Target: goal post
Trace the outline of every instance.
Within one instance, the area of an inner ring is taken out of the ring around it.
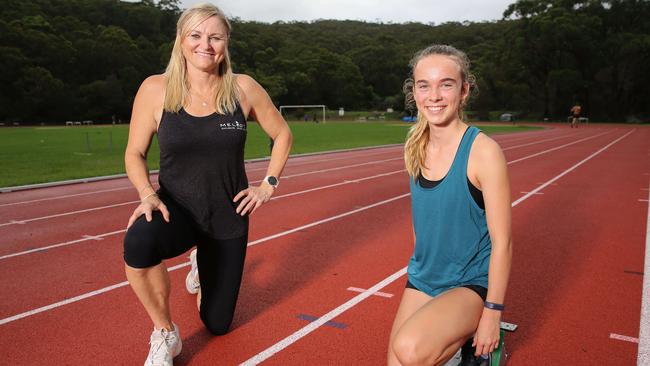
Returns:
[[[324,105],[280,105],[279,110],[280,114],[284,116],[283,112],[284,110],[293,109],[315,108],[318,108],[322,110],[322,122],[325,123],[326,119],[326,106]]]

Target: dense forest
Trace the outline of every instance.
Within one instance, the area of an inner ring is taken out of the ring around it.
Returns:
[[[410,23],[403,24],[324,20],[309,22],[278,22],[271,24],[232,19],[233,31],[229,45],[235,72],[250,74],[265,87],[276,104],[325,104],[331,109],[377,110],[386,108],[403,109],[402,83],[408,75],[408,62],[415,51],[433,43],[451,44],[469,53],[480,90],[469,105],[474,117],[486,120],[492,111],[510,111],[526,119],[564,119],[573,102],[580,102],[591,120],[612,121],[646,121],[650,120],[650,37],[650,0],[518,0],[508,7],[500,21],[432,24]],[[164,71],[175,35],[175,23],[181,11],[178,0],[127,2],[115,0],[4,0],[0,20],[0,121],[33,123],[88,119],[107,122],[113,117],[127,121],[135,92],[145,76]]]

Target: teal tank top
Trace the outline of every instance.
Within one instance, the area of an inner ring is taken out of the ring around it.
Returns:
[[[467,164],[471,147],[480,130],[475,127],[469,127],[462,138],[451,166],[447,174],[439,184],[432,188],[424,188],[419,185],[417,177],[410,179],[410,186],[412,206],[412,216],[416,239],[414,252],[408,264],[408,279],[415,287],[433,297],[446,290],[465,285],[479,285],[487,288],[489,262],[491,251],[491,242],[488,231],[485,210],[477,205],[469,190],[467,178]]]

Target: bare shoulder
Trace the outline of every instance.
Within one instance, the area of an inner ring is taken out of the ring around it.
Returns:
[[[498,143],[490,137],[483,133],[479,133],[476,138],[474,142],[474,146],[472,150],[472,155],[477,159],[480,164],[492,162],[497,162],[505,159],[504,158],[502,150]]]
[[[151,101],[160,99],[161,97],[164,98],[166,87],[166,77],[162,74],[156,74],[148,77],[143,81],[138,92],[143,97],[147,99],[152,98]]]
[[[152,128],[156,129],[162,113],[164,103],[166,88],[166,79],[164,75],[151,75],[142,82],[135,98],[132,116],[132,122],[149,125],[151,123]]]
[[[246,74],[235,74],[235,77],[237,84],[244,93],[249,93],[257,91],[260,87],[259,83],[254,79],[250,76]]]

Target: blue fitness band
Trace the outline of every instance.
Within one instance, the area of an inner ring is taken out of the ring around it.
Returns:
[[[489,309],[500,311],[502,311],[506,308],[505,307],[503,304],[499,304],[486,301],[484,303],[484,307],[485,307]]]

